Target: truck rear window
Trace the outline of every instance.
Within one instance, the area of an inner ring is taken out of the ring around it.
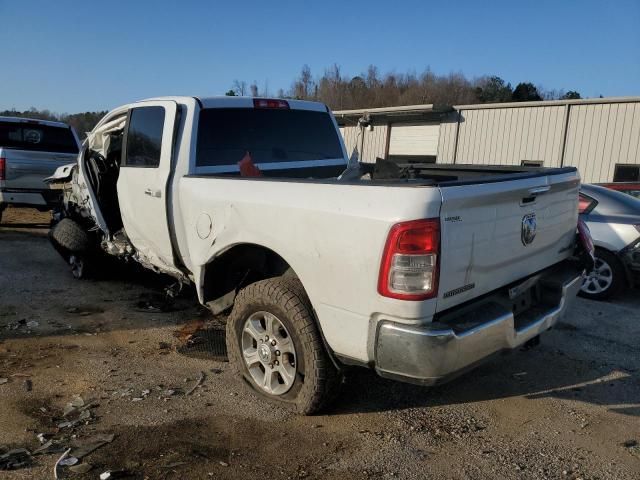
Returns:
[[[26,150],[51,152],[62,153],[78,153],[78,146],[70,127],[60,127],[45,125],[34,123],[33,124],[18,122],[0,122],[0,147],[11,148]]]
[[[217,167],[214,171],[227,172],[238,171],[238,163],[249,153],[253,163],[264,169],[304,167],[313,164],[328,164],[332,160],[344,165],[345,161],[338,134],[331,117],[328,113],[318,111],[239,108],[205,109],[200,112],[198,131],[196,161],[196,167]],[[291,162],[306,162],[301,164],[295,164]]]

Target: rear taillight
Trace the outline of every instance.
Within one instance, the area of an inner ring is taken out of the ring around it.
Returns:
[[[378,284],[378,292],[385,297],[407,300],[423,300],[437,296],[440,232],[439,219],[427,219],[399,223],[393,226],[389,233],[382,258]]]
[[[279,99],[261,99],[255,98],[257,99],[253,99],[254,108],[279,109],[289,109],[289,104],[287,101]]]
[[[586,198],[587,197],[580,196],[579,199],[579,205],[578,210],[580,214],[584,213],[591,203],[591,200]]]
[[[0,157],[0,180],[5,180],[6,170],[6,159],[2,157]]]

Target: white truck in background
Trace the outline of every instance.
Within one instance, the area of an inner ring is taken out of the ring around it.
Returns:
[[[80,144],[74,130],[65,123],[16,117],[0,116],[0,222],[5,208],[10,205],[18,207],[30,207],[46,210],[59,203],[59,191],[52,190],[44,183],[44,179],[51,176],[59,167],[77,159]]]
[[[100,254],[132,260],[194,286],[200,302],[215,313],[230,311],[227,323],[227,345],[230,362],[238,377],[260,394],[308,414],[320,410],[340,382],[342,368],[348,364],[374,368],[381,376],[427,385],[442,383],[501,351],[513,349],[535,339],[561,317],[580,288],[584,267],[576,257],[579,176],[575,168],[482,167],[463,165],[396,165],[380,160],[376,165],[350,164],[334,118],[325,105],[312,102],[241,97],[165,97],[125,105],[107,114],[88,136],[76,163],[58,170],[50,182],[64,185],[64,202],[50,237],[79,278]]]

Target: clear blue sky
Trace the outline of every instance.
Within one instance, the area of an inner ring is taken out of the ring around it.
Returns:
[[[86,110],[109,109],[130,101],[152,96],[177,94],[220,95],[231,87],[234,79],[257,81],[261,90],[267,81],[270,92],[288,88],[305,62],[316,75],[335,61],[347,75],[356,75],[374,63],[384,72],[422,71],[428,66],[436,73],[462,72],[469,77],[495,73],[513,84],[528,80],[547,89],[578,90],[584,96],[640,95],[640,0],[596,1],[393,1],[325,0],[216,2],[212,1],[139,1],[0,0],[0,109],[34,107],[72,113]]]

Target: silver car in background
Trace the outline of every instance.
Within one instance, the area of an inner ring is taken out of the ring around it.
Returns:
[[[640,200],[628,195],[600,186],[584,184],[580,189],[580,216],[588,224],[595,246],[595,269],[586,276],[580,294],[584,297],[599,300],[608,299],[625,287],[640,284]]]
[[[1,117],[0,118],[0,222],[3,211],[8,205],[34,207],[44,211],[56,204],[61,192],[50,189],[43,180],[53,174],[58,167],[75,161],[79,151],[79,140],[74,130],[65,123],[14,117]]]

